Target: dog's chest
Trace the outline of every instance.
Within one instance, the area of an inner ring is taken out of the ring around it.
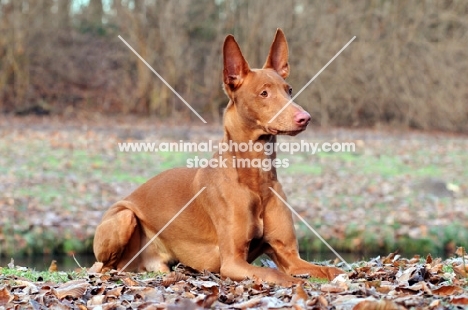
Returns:
[[[251,229],[251,238],[262,238],[264,231],[264,220],[265,204],[265,200],[257,194],[253,194],[251,203],[250,208],[250,214],[252,226]]]

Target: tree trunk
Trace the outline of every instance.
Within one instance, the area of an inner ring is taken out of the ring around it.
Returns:
[[[68,29],[70,26],[70,14],[71,0],[62,0],[58,1],[58,17],[59,29]]]
[[[102,27],[103,9],[102,1],[100,0],[90,0],[89,4],[90,18],[90,22],[93,26],[98,27]]]
[[[7,59],[9,59],[12,70],[13,78],[13,91],[15,110],[19,111],[27,107],[27,95],[30,81],[29,76],[29,57],[26,44],[28,40],[28,27],[24,26],[27,21],[27,12],[24,12],[23,1],[21,0],[13,1],[13,14],[10,16],[13,17],[12,23],[13,27],[12,37],[13,43],[8,50],[7,55],[8,53]]]

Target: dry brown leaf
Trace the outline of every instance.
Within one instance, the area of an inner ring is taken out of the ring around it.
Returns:
[[[346,274],[341,274],[336,277],[336,278],[332,280],[330,284],[343,288],[344,291],[346,291],[349,289],[350,279],[349,281],[349,276]]]
[[[263,297],[257,297],[259,296],[252,298],[249,300],[242,302],[237,303],[231,306],[234,308],[243,309],[251,308],[254,307],[260,303]]]
[[[443,264],[439,263],[435,264],[434,263],[433,267],[430,268],[430,273],[436,274],[441,273],[442,273],[443,268]]]
[[[198,288],[207,288],[218,287],[219,285],[218,283],[213,281],[209,281],[197,280],[194,279],[192,280],[187,281],[192,285]]]
[[[409,280],[412,276],[416,270],[416,267],[412,266],[402,272],[400,273],[402,274],[397,274],[397,278],[398,284],[407,284]]]
[[[377,309],[382,310],[400,310],[398,309],[404,310],[405,308],[401,306],[390,300],[382,300],[376,301],[366,300],[359,303],[354,307],[353,306],[353,310],[373,310]]]
[[[466,253],[464,247],[458,247],[456,251],[455,252],[456,255],[461,257],[466,255]]]
[[[433,260],[431,254],[428,254],[426,258],[426,262],[427,264],[431,264]]]
[[[243,285],[239,285],[235,287],[234,291],[236,295],[242,295],[244,292],[244,287]]]
[[[204,308],[204,309],[211,308],[212,304],[218,300],[218,293],[213,292],[213,293],[208,295],[202,300],[197,302],[197,305]],[[217,287],[216,288],[217,290]]]
[[[433,259],[433,261],[432,265],[435,266],[437,264],[438,264],[442,263],[442,259],[443,258],[439,257],[435,259]]]
[[[397,253],[398,252],[394,252],[392,253],[391,253],[386,257],[382,259],[382,263],[385,264],[390,264],[392,263],[394,258]]]
[[[458,286],[450,285],[445,285],[431,291],[435,295],[444,296],[448,296],[453,295],[457,293],[462,293],[464,289]]]
[[[441,301],[439,300],[434,300],[430,303],[429,308],[433,309],[437,309],[436,308],[441,306]]]
[[[33,283],[29,281],[21,280],[17,280],[15,281],[17,285],[18,286],[23,287],[23,293],[26,294],[30,295],[31,294],[35,294],[39,292],[39,288]]]
[[[49,272],[56,272],[58,271],[58,267],[57,262],[56,260],[52,260],[50,265],[49,268]]]
[[[148,301],[159,303],[163,301],[164,301],[164,297],[161,291],[158,289],[152,287],[148,287],[144,286],[146,287],[131,287],[126,289],[122,296],[124,299],[129,300],[139,299],[143,298],[143,300]],[[181,295],[182,294],[186,291],[180,291]]]
[[[378,287],[375,287],[376,291],[383,294],[386,294],[395,289],[396,288],[392,285],[382,285]]]
[[[10,301],[11,295],[9,291],[8,286],[4,286],[1,290],[0,288],[0,305],[4,305]]]
[[[468,305],[468,295],[460,295],[462,296],[457,296],[452,298],[451,301],[452,304],[461,305]]]
[[[402,289],[409,290],[415,292],[422,291],[430,295],[432,295],[432,293],[430,289],[426,283],[422,281],[419,282],[414,284],[410,286],[402,287],[397,288],[400,290]]]
[[[122,279],[123,283],[128,286],[138,286],[140,283],[139,282],[135,280],[130,277],[126,277]]]
[[[61,300],[67,296],[71,296],[73,298],[77,298],[83,296],[90,284],[84,280],[74,280],[62,285],[58,288],[54,289],[52,289],[53,294],[60,300]]]
[[[295,289],[295,293],[292,298],[292,301],[296,302],[299,300],[303,300],[305,301],[309,299],[309,297],[308,295],[302,286],[303,285],[297,285]]]
[[[453,264],[452,266],[454,271],[458,278],[467,278],[468,276],[468,265],[465,265],[462,263],[458,265]]]
[[[345,291],[345,289],[341,287],[329,284],[322,284],[321,286],[321,290],[322,292],[333,293],[339,293]]]
[[[98,273],[102,273],[103,263],[101,262],[95,262],[92,267],[89,268],[87,272],[89,273],[87,274]]]
[[[327,307],[328,307],[329,304],[327,300],[323,295],[319,295],[318,297],[318,301],[322,306]]]
[[[380,287],[382,283],[382,281],[378,279],[377,280],[373,280],[364,282],[366,287],[366,288],[375,287]]]
[[[316,305],[318,301],[318,297],[316,296],[314,297],[313,297],[306,301],[306,305],[309,307],[311,307],[315,305],[315,303]]]
[[[138,309],[147,310],[159,310],[168,308],[166,304],[156,304],[148,302],[144,303],[141,303],[138,307]],[[187,310],[189,310],[188,308]]]
[[[87,305],[88,307],[102,305],[106,296],[102,295],[95,295],[97,296],[93,296],[89,301],[88,299]]]
[[[361,273],[366,273],[370,271],[371,269],[371,267],[365,266],[364,267],[360,267],[356,268],[356,272],[360,273],[363,272]]]
[[[110,275],[106,274],[102,274],[99,278],[100,280],[104,282],[109,280],[111,277]]]
[[[409,263],[412,264],[418,263],[420,260],[420,255],[414,255],[412,259],[409,260]]]
[[[121,294],[123,287],[121,286],[114,288],[108,291],[107,291],[105,295],[108,296],[113,296],[117,297],[117,298],[121,296]]]
[[[171,272],[171,273],[165,276],[162,281],[162,285],[166,287],[180,281],[184,281],[188,279],[188,276],[179,272]]]

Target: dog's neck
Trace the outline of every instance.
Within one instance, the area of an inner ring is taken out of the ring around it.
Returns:
[[[233,111],[226,111],[224,118],[224,136],[222,142],[228,145],[234,144],[238,146],[242,144],[251,146],[252,150],[242,151],[239,149],[232,148],[220,155],[227,160],[229,169],[234,169],[237,173],[239,182],[248,185],[251,189],[262,187],[262,191],[270,186],[272,182],[277,180],[276,168],[272,164],[276,157],[276,153],[274,150],[274,145],[276,142],[276,135],[266,134],[262,129],[257,126],[253,127],[246,123]],[[239,160],[243,160],[247,161],[251,164],[255,161],[258,163],[270,163],[270,168],[268,171],[258,167],[242,167],[238,164]],[[257,143],[262,146],[262,151],[256,151],[252,146]],[[271,148],[265,148],[268,142]],[[264,152],[269,149],[271,152]]]

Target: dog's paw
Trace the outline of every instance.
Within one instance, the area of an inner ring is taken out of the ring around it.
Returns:
[[[344,271],[338,268],[334,267],[322,267],[322,271],[328,280],[332,280],[337,276],[341,274],[346,273]]]

